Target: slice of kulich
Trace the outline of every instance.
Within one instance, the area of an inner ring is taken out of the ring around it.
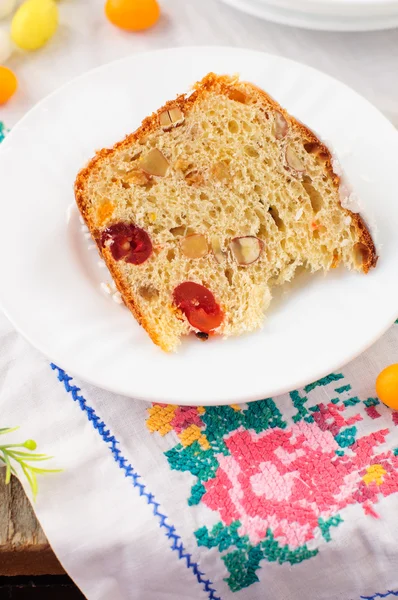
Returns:
[[[273,287],[290,280],[299,265],[313,271],[334,269],[341,263],[350,269],[367,273],[377,260],[374,244],[362,218],[342,206],[340,199],[340,179],[333,171],[331,154],[312,132],[292,117],[261,89],[237,78],[210,73],[195,85],[191,95],[181,95],[144,120],[140,128],[110,149],[102,149],[77,176],[75,190],[77,205],[108,267],[125,303],[156,344],[166,351],[175,351],[183,335],[194,332],[203,340],[212,334],[230,336],[252,331],[262,326]]]

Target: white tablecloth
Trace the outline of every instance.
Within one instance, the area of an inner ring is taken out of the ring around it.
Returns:
[[[40,451],[54,456],[48,465],[63,472],[40,477],[35,509],[49,539],[65,568],[90,600],[172,600],[232,598],[248,600],[352,600],[398,597],[398,418],[376,400],[374,388],[375,375],[386,365],[398,361],[398,324],[393,327],[372,349],[340,372],[281,398],[237,407],[183,409],[158,405],[153,406],[112,395],[73,379],[29,346],[0,314],[0,427],[21,425],[19,430],[1,438],[2,443],[34,438]],[[258,21],[213,0],[162,0],[162,21],[147,33],[131,35],[113,28],[103,17],[102,1],[60,0],[60,31],[47,47],[33,54],[15,54],[9,64],[18,74],[21,90],[7,106],[0,108],[0,119],[9,128],[37,101],[67,81],[93,67],[134,52],[189,44],[246,46],[296,59],[328,72],[362,93],[398,126],[398,31],[346,35],[301,31]]]

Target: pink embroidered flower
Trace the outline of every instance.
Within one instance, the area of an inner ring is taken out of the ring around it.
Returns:
[[[317,423],[301,421],[287,430],[275,428],[259,434],[240,428],[224,439],[231,455],[217,455],[219,465],[214,478],[204,483],[206,490],[202,500],[208,507],[219,512],[224,524],[229,525],[238,519],[241,524],[239,534],[248,536],[252,544],[257,544],[266,536],[267,528],[271,529],[276,539],[292,548],[297,548],[314,538],[319,528],[318,518],[327,520],[349,504],[360,502],[368,514],[375,514],[371,507],[380,494],[385,495],[398,491],[398,459],[390,451],[375,457],[374,448],[384,442],[388,430],[379,431],[358,439],[344,456],[338,456],[335,452],[339,447],[325,421],[321,429]]]

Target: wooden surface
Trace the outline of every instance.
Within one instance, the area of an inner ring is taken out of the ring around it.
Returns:
[[[59,575],[57,576],[19,577],[0,577],[0,600],[84,600],[84,596],[66,575]]]
[[[65,573],[50,547],[18,480],[13,477],[9,485],[4,485],[4,469],[0,469],[0,576],[16,576],[27,575],[31,576],[42,575],[57,575]]]

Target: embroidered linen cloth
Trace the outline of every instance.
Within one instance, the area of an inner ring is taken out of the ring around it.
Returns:
[[[64,471],[39,477],[39,491],[34,508],[59,559],[89,600],[265,600],[352,600],[398,597],[398,415],[379,403],[374,391],[375,376],[388,364],[398,361],[398,324],[393,326],[368,352],[343,369],[288,395],[241,406],[191,408],[148,404],[110,394],[73,378],[29,346],[0,313],[0,427],[21,427],[6,437],[9,443],[34,437],[39,451],[53,456],[47,467]],[[38,100],[64,82],[87,69],[135,51],[185,44],[216,44],[248,46],[304,61],[344,80],[373,101],[393,122],[398,123],[396,66],[398,58],[396,32],[349,35],[306,32],[264,23],[239,13],[213,0],[163,0],[163,17],[158,26],[144,35],[128,36],[103,21],[101,1],[93,0],[78,3],[62,0],[60,34],[39,53],[15,57],[9,64],[18,72],[21,93],[10,104],[0,109],[0,137]],[[32,494],[22,473],[18,471],[28,496]]]
[[[35,352],[2,317],[0,321],[1,424],[22,427],[8,436],[9,440],[35,437],[40,451],[54,456],[50,465],[64,472],[39,477],[39,491],[34,508],[61,563],[90,600],[183,600],[187,599],[288,600],[354,600],[398,597],[398,414],[379,403],[374,392],[374,377],[387,362],[398,362],[398,324],[361,357],[337,373],[276,399],[266,399],[248,405],[196,408],[146,404],[110,394],[76,380]]]

